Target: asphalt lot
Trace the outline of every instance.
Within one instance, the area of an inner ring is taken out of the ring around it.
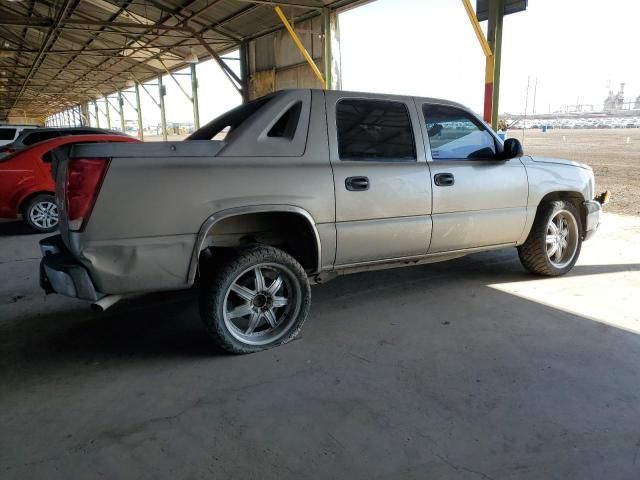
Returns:
[[[515,250],[478,254],[451,262],[343,277],[313,288],[312,314],[299,339],[288,345],[252,356],[228,356],[215,349],[200,324],[192,292],[152,295],[126,301],[99,315],[90,311],[86,303],[57,296],[46,296],[38,289],[38,236],[26,235],[20,223],[0,223],[0,477],[4,479],[183,478],[282,479],[329,478],[496,479],[640,479],[640,218],[608,214],[598,235],[584,245],[581,260],[570,275],[556,279],[537,279],[520,268]]]

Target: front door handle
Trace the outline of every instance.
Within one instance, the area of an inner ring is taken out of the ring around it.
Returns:
[[[450,173],[439,173],[434,176],[434,181],[435,185],[440,186],[450,186],[454,185],[455,182],[454,175]]]
[[[364,191],[368,190],[370,185],[368,177],[364,176],[354,176],[346,178],[345,182],[345,186],[348,191]]]

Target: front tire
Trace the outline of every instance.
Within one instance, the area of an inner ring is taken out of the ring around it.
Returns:
[[[39,233],[47,233],[55,231],[58,227],[59,219],[59,211],[54,196],[49,194],[39,194],[28,201],[24,206],[22,212],[24,222],[33,230]]]
[[[292,257],[279,249],[268,246],[253,246],[239,251],[216,269],[209,278],[203,282],[200,298],[200,307],[201,317],[209,333],[220,347],[232,353],[242,354],[255,352],[286,343],[296,337],[308,315],[310,304],[310,288],[306,273],[300,264]]]
[[[582,242],[582,227],[579,214],[575,205],[568,201],[561,200],[542,203],[538,211],[532,229],[525,243],[518,247],[519,258],[524,267],[534,274],[549,276],[557,276],[565,274],[573,268],[580,254]]]

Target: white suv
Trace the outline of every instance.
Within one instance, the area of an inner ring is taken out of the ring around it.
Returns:
[[[38,125],[0,125],[0,146],[8,144],[14,141],[23,130],[28,129],[38,128]]]

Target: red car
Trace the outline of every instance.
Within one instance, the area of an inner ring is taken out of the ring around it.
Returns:
[[[54,196],[55,184],[51,171],[51,151],[58,147],[73,143],[112,142],[139,142],[136,138],[120,135],[89,134],[85,135],[66,136],[40,142],[4,158],[0,159],[0,218],[14,219],[21,215],[24,222],[36,232],[50,232],[56,229],[58,225],[58,211]]]

